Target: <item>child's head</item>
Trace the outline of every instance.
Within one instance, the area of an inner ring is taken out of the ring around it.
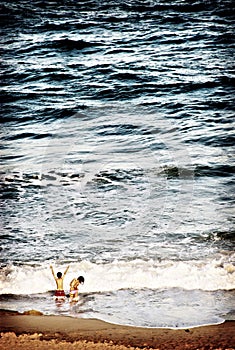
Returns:
[[[57,275],[58,278],[61,278],[62,277],[62,273],[60,272],[58,272]]]
[[[79,276],[77,279],[81,285],[82,284],[84,283],[84,277],[83,276]]]

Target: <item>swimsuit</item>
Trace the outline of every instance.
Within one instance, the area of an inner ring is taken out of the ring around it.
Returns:
[[[74,295],[73,294],[75,295],[78,291],[78,289],[73,289],[75,290],[71,290],[70,293],[70,294]]]
[[[66,296],[64,290],[56,290],[55,295],[55,297],[65,297]]]

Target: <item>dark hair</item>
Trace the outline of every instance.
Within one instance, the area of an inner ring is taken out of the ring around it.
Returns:
[[[62,273],[60,272],[58,272],[57,275],[58,278],[61,278],[62,277]]]
[[[76,279],[80,282],[78,283],[82,283],[83,285],[84,281],[84,277],[82,276],[80,276]]]

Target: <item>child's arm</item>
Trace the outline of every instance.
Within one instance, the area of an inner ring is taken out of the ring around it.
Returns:
[[[74,289],[72,288],[74,288],[74,284],[76,280],[74,277],[73,279],[70,283],[70,288]]]
[[[50,265],[50,268],[53,276],[56,281],[56,278],[52,265]]]
[[[65,271],[64,270],[63,278],[65,276],[70,266],[68,265]]]

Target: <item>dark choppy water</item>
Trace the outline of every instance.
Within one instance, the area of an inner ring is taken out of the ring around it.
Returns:
[[[1,39],[1,204],[1,307],[23,311],[31,308],[38,309],[47,314],[64,314],[79,317],[94,317],[118,323],[154,327],[185,327],[220,322],[234,315],[235,264],[234,257],[234,21],[232,1],[65,1],[2,1],[0,7]],[[80,302],[74,306],[65,303],[59,307],[52,300],[54,284],[48,267],[51,262],[62,271],[69,262],[71,267],[64,283],[67,291],[70,279],[82,273],[87,281],[81,288]]]

